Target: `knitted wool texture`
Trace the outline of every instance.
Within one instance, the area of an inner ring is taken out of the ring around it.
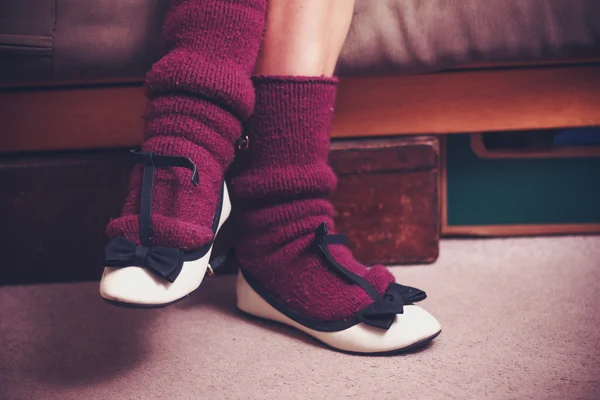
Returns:
[[[330,233],[334,233],[333,208],[327,198],[336,185],[336,176],[328,164],[329,136],[337,83],[335,78],[271,77],[255,77],[256,106],[246,130],[250,140],[248,150],[239,154],[231,171],[231,186],[234,202],[234,221],[237,232],[236,251],[239,265],[260,282],[274,296],[295,311],[322,321],[340,320],[350,316],[373,302],[367,293],[356,284],[350,283],[335,273],[316,250],[314,238],[316,228],[323,222],[327,223]],[[365,278],[382,294],[394,277],[382,266],[367,268],[354,259],[348,248],[342,245],[329,245],[330,253],[344,267]]]
[[[157,154],[189,157],[197,166],[200,176],[200,185],[196,187],[190,183],[190,171],[182,168],[160,168],[155,173],[152,207],[153,245],[193,249],[200,247],[212,239],[211,223],[215,214],[218,197],[225,171],[233,160],[235,140],[241,135],[242,123],[251,115],[254,105],[254,91],[250,77],[255,64],[265,23],[266,0],[176,0],[171,3],[162,32],[163,56],[149,71],[146,81],[148,104],[145,120],[145,141],[141,151],[151,151]],[[106,231],[110,237],[123,236],[139,244],[139,205],[141,185],[141,166],[137,166],[132,173],[129,192],[120,217],[110,221]]]

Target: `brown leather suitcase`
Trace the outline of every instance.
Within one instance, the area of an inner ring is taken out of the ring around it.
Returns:
[[[13,155],[0,157],[0,218],[3,228],[0,232],[0,258],[3,262],[0,284],[97,280],[101,277],[103,249],[107,241],[104,230],[110,218],[118,215],[125,195],[132,163],[127,150],[50,153],[32,155]],[[438,222],[437,187],[438,141],[432,137],[402,137],[396,139],[336,141],[332,143],[331,164],[339,175],[338,187],[331,198],[337,208],[336,221],[339,232],[347,234],[358,259],[368,264],[379,263],[392,264],[433,262],[438,255]],[[228,249],[227,236],[220,237],[219,249]]]
[[[104,230],[109,218],[118,215],[122,206],[128,182],[128,175],[133,165],[127,150],[108,151],[47,153],[27,155],[20,154],[0,156],[0,220],[2,224],[0,231],[0,258],[2,262],[0,278],[0,285],[43,282],[68,282],[100,279],[102,272],[103,248],[107,241]]]
[[[332,141],[330,163],[338,175],[338,186],[331,199],[336,207],[336,220],[337,230],[347,235],[357,258],[367,264],[381,263],[393,264],[431,263],[437,259],[439,251],[439,218],[438,195],[439,141],[433,136],[403,136],[394,138]]]

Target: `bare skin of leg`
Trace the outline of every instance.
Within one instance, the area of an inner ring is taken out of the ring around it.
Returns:
[[[267,27],[256,69],[256,75],[325,76],[329,77],[333,75],[337,61],[348,32],[353,14],[354,0],[270,0],[268,4]]]

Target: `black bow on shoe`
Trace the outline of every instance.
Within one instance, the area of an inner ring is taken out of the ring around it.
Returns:
[[[176,248],[158,247],[153,247],[151,238],[152,234],[151,214],[153,185],[155,169],[162,167],[177,167],[189,169],[191,173],[190,182],[197,187],[199,183],[199,175],[195,164],[189,157],[158,155],[151,152],[142,153],[134,150],[132,154],[135,158],[135,163],[143,165],[139,221],[139,232],[141,245],[137,245],[133,242],[123,237],[117,237],[111,240],[105,249],[105,266],[118,268],[132,266],[145,267],[156,275],[173,283],[181,271],[184,263],[184,254],[182,250]]]
[[[357,316],[360,321],[366,324],[377,328],[386,329],[386,330],[390,328],[397,314],[402,314],[404,310],[403,309],[404,303],[402,297],[396,295],[392,293],[386,293],[370,305],[361,311]]]
[[[417,288],[402,285],[395,283],[391,283],[386,290],[386,293],[392,293],[397,295],[401,297],[405,304],[412,304],[424,300],[427,296],[425,292]]]
[[[346,244],[346,240],[344,236],[340,235],[329,235],[326,223],[322,223],[318,228],[315,234],[316,243],[319,250],[325,258],[330,266],[343,277],[349,281],[357,284],[369,294],[374,301],[372,304],[360,311],[357,315],[358,320],[368,325],[386,330],[390,328],[397,314],[402,314],[404,305],[411,304],[422,300],[426,298],[426,293],[419,289],[394,283],[389,284],[383,296],[379,295],[376,289],[365,279],[345,268],[334,259],[329,251],[327,245],[332,244]]]
[[[384,329],[389,329],[393,322],[396,314],[402,314],[404,310],[404,305],[412,304],[426,299],[426,293],[419,289],[412,287],[402,285],[392,282],[388,286],[383,296],[367,307],[358,315],[358,319],[368,325]]]
[[[184,262],[183,253],[180,249],[163,247],[149,247],[141,245],[137,245],[133,242],[123,237],[116,237],[109,242],[105,249],[105,265],[109,267],[118,267],[118,268],[131,266],[144,267],[160,277],[165,279],[170,282],[173,283],[181,271]]]

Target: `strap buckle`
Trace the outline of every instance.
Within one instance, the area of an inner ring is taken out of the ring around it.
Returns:
[[[243,135],[243,136],[237,139],[236,142],[236,149],[242,151],[244,151],[248,149],[249,147],[250,140],[248,136],[247,135]]]

